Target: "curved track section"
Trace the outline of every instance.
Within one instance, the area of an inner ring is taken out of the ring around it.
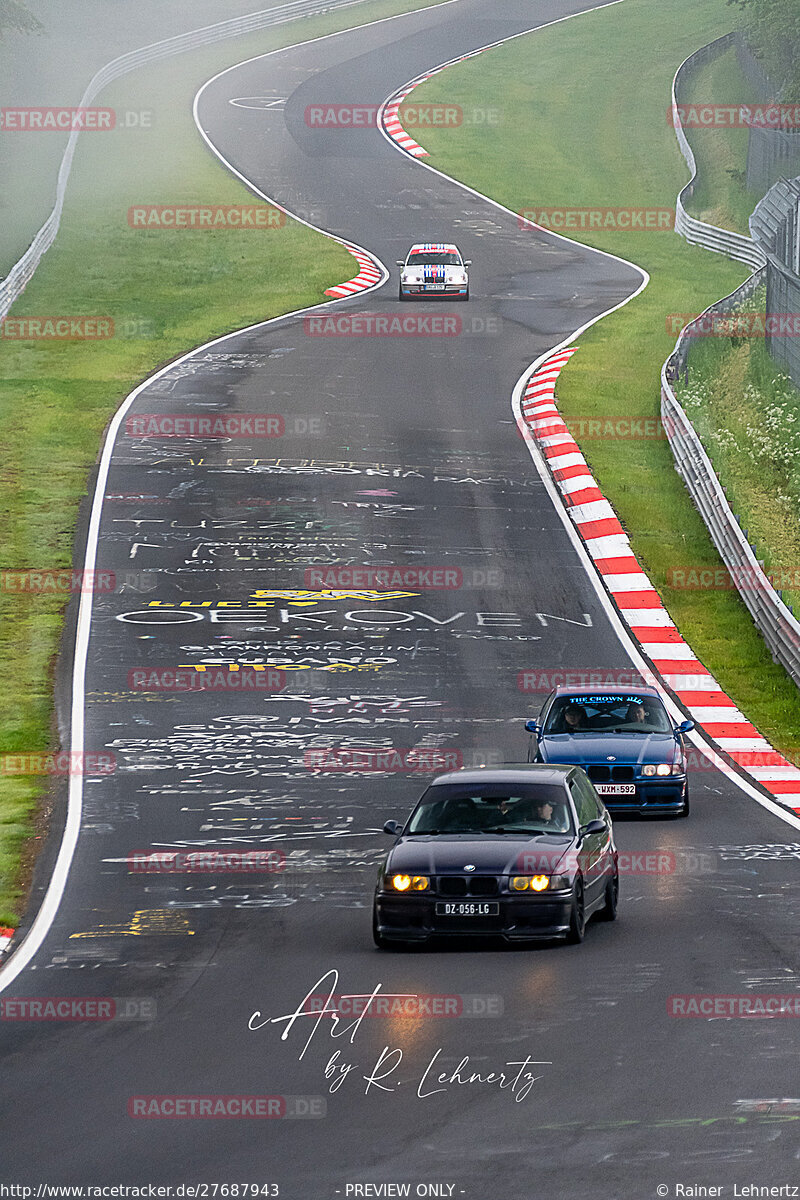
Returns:
[[[544,697],[519,689],[524,673],[627,667],[637,658],[544,468],[532,470],[528,439],[507,407],[530,363],[642,287],[638,269],[541,231],[521,231],[512,214],[398,153],[378,130],[317,129],[305,121],[310,104],[371,105],[446,59],[581,10],[569,0],[511,0],[461,1],[243,63],[207,85],[196,105],[206,137],[253,190],[389,263],[417,240],[455,240],[475,264],[468,306],[400,306],[390,286],[221,338],[167,367],[132,393],[109,432],[93,516],[97,564],[124,580],[122,591],[94,599],[87,623],[81,736],[86,749],[114,752],[116,774],[84,782],[79,833],[61,896],[21,970],[0,975],[3,1004],[27,997],[116,997],[138,1015],[99,1022],[5,1021],[3,1128],[18,1179],[74,1183],[275,1183],[285,1200],[364,1195],[366,1183],[437,1187],[439,1196],[640,1196],[676,1179],[779,1181],[794,1151],[790,1125],[776,1123],[754,1101],[794,1092],[792,1022],[678,1020],[667,1013],[672,994],[786,992],[797,968],[796,834],[715,770],[696,771],[690,821],[617,824],[618,842],[628,858],[618,924],[591,926],[583,947],[519,951],[478,944],[412,955],[382,955],[371,948],[369,909],[384,820],[406,813],[423,785],[407,768],[427,754],[493,762],[525,758],[523,723]],[[344,1031],[303,1018],[269,1025],[325,991],[369,996],[378,984],[386,994],[454,997],[459,1018],[378,1016]],[[281,437],[157,440],[128,420],[158,414],[281,417]],[[143,1097],[284,1096],[278,1120],[157,1120]],[[424,572],[389,594],[363,580],[331,588],[324,570],[336,566],[450,567],[461,586],[436,587]],[[281,852],[283,871],[179,871],[180,854],[215,849]],[[250,672],[251,687],[169,690],[176,669],[217,681]],[[270,92],[288,97],[284,111],[241,109],[231,99]],[[359,770],[353,752],[392,751],[391,769]],[[174,852],[162,871],[141,870],[142,853]],[[278,667],[286,685],[271,693],[251,680]],[[528,1091],[497,1081],[520,1070],[539,1076]],[[669,868],[649,875],[645,852],[658,850]]]

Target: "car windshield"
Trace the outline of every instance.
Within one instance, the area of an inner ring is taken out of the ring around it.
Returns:
[[[618,733],[670,733],[672,727],[659,697],[641,694],[608,694],[558,696],[547,715],[543,734]]]
[[[457,266],[461,265],[461,260],[459,255],[454,252],[412,252],[409,256],[406,266],[446,265]]]
[[[503,786],[436,785],[429,788],[420,801],[409,822],[405,834],[488,833],[572,834],[573,830],[572,816],[563,790],[557,786],[520,783]]]

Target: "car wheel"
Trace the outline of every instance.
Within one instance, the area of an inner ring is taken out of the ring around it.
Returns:
[[[586,926],[584,900],[584,894],[582,881],[578,880],[575,885],[571,910],[569,928],[566,938],[567,944],[580,944],[584,939]]]
[[[605,904],[598,914],[601,920],[610,921],[616,920],[617,914],[619,883],[618,875],[615,874],[606,886],[605,897]]]
[[[462,302],[466,302],[469,301],[470,297],[469,287],[467,287],[467,291],[466,291],[465,295],[460,298]]]
[[[403,293],[402,289],[400,287],[398,297],[400,302],[404,302],[408,301],[409,297]]]

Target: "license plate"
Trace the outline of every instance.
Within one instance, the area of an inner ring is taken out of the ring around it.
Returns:
[[[612,796],[631,796],[636,794],[636,787],[634,783],[622,784],[604,784],[600,783],[595,785],[598,794]]]
[[[427,290],[444,290],[446,286],[445,284],[427,284],[423,286],[425,286]]]
[[[476,917],[495,916],[499,914],[499,902],[495,901],[489,902],[468,901],[436,902],[436,916]]]

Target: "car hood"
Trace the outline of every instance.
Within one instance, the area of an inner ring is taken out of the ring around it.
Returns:
[[[542,760],[547,762],[577,764],[605,762],[613,755],[617,763],[635,764],[672,762],[676,751],[675,737],[669,733],[637,734],[599,734],[567,734],[549,735],[539,740],[539,753]]]
[[[475,864],[475,875],[527,873],[527,864],[536,863],[530,870],[543,873],[550,869],[555,869],[573,842],[570,834],[535,836],[505,834],[480,836],[439,834],[431,836],[413,836],[404,838],[390,851],[386,861],[386,872],[392,873],[427,874],[462,874],[466,865]]]

